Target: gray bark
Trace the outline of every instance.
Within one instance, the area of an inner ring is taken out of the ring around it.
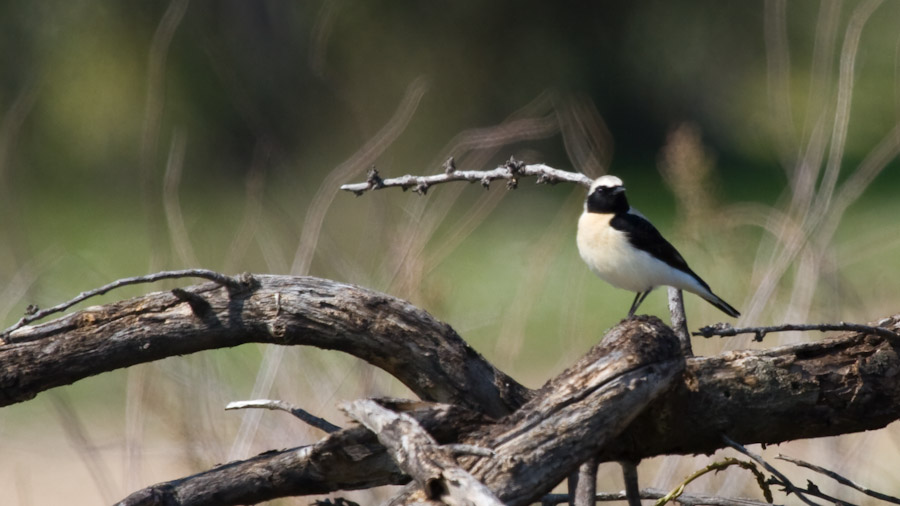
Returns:
[[[454,506],[478,505],[483,506],[502,506],[503,504],[488,488],[459,466],[449,451],[441,447],[411,416],[401,413],[396,413],[383,407],[373,400],[358,400],[344,406],[345,411],[375,434],[400,468],[416,480],[426,500],[435,500]]]
[[[206,283],[182,289],[152,293],[128,300],[89,308],[40,325],[24,327],[12,333],[5,344],[0,345],[0,363],[10,365],[0,369],[0,406],[24,401],[49,388],[69,384],[92,375],[176,355],[255,342],[288,345],[306,345],[348,352],[394,375],[423,399],[474,407],[491,416],[501,416],[519,407],[530,395],[527,389],[495,368],[446,325],[408,302],[360,287],[312,277],[256,276],[256,288],[236,293],[216,283]]]
[[[683,362],[673,332],[656,318],[640,317],[621,322],[596,348],[538,392],[527,390],[472,350],[449,326],[402,300],[354,286],[308,277],[258,276],[254,287],[243,292],[208,283],[89,308],[43,324],[20,328],[0,344],[0,406],[30,399],[41,391],[107,371],[175,355],[254,342],[315,346],[353,354],[393,374],[424,400],[445,402],[459,407],[439,418],[416,418],[441,443],[463,443],[493,449],[502,465],[488,466],[484,457],[457,456],[458,462],[506,502],[521,503],[548,489],[588,459],[630,461],[663,454],[710,453],[723,446],[723,433],[742,444],[779,442],[881,428],[900,417],[900,360],[893,346],[882,336],[857,331],[816,342],[759,351],[732,351],[713,357],[692,357]],[[335,432],[308,449],[270,453],[136,492],[125,504],[245,504],[271,498],[408,481],[369,432],[359,428]],[[347,435],[355,429],[371,438],[365,445]],[[878,322],[896,332],[900,315]],[[533,478],[538,461],[549,478],[546,482]],[[444,440],[433,431],[450,431]],[[366,448],[362,458],[351,448]]]
[[[264,453],[250,459],[228,463],[198,474],[180,479],[154,485],[136,492],[119,502],[117,506],[227,505],[252,504],[281,497],[297,495],[324,494],[336,491],[362,489],[391,484],[398,485],[409,482],[409,477],[397,467],[373,433],[363,427],[356,426],[332,433],[313,445]],[[455,406],[419,402],[381,399],[379,403],[388,408],[411,416],[440,443],[450,443],[490,421],[476,412]]]
[[[468,468],[473,475],[484,482],[506,504],[528,504],[539,499],[567,476],[613,441],[648,404],[668,389],[684,369],[684,361],[677,336],[657,318],[639,317],[612,329],[603,340],[570,368],[546,384],[529,403],[489,428],[486,434],[467,442],[494,450],[496,457],[475,459]],[[646,340],[646,334],[654,334],[654,339]]]

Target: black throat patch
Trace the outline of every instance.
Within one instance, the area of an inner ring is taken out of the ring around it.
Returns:
[[[611,214],[624,213],[628,211],[629,207],[625,194],[620,188],[601,187],[596,188],[587,198],[586,205],[587,211],[593,213]]]

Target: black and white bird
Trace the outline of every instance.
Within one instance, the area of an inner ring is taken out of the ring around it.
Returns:
[[[622,180],[617,177],[606,175],[595,180],[592,184],[585,202],[584,211],[578,221],[577,244],[581,257],[595,274],[615,287],[636,292],[636,296],[629,311],[630,318],[652,289],[662,285],[672,286],[698,295],[728,315],[734,317],[740,316],[738,311],[712,292],[708,284],[692,271],[682,256],[645,217],[628,205]]]

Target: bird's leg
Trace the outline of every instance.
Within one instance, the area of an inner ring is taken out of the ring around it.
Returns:
[[[643,301],[649,294],[651,290],[646,291],[637,293],[630,310],[627,318],[631,318],[634,314]]]
[[[637,292],[630,309],[628,314],[628,318],[634,317],[633,316],[643,299],[641,294],[645,292]]]

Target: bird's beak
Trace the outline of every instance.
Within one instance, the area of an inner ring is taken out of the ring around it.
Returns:
[[[613,192],[613,194],[619,194],[625,192],[626,188],[624,186],[620,186],[616,188],[615,188]]]

